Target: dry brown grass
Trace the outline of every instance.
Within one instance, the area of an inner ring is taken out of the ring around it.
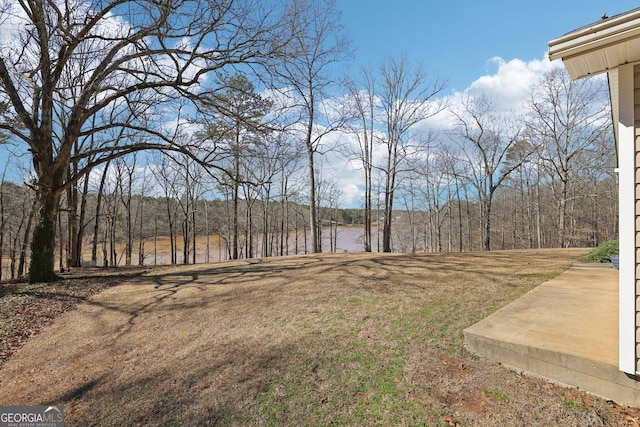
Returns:
[[[133,277],[82,302],[21,348],[0,370],[0,404],[64,404],[67,425],[457,425],[633,425],[640,411],[527,377],[478,358],[464,350],[462,330],[542,282],[564,270],[586,250],[547,250],[459,254],[398,255],[382,254],[332,254],[252,260],[216,264],[154,269],[142,276]]]

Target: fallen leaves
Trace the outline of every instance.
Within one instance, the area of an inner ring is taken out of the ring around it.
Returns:
[[[454,418],[450,416],[445,416],[444,418],[443,416],[443,421],[447,422],[451,427],[455,427],[458,425]]]
[[[144,270],[138,269],[132,269],[123,273],[116,270],[109,270],[110,274],[98,273],[66,277],[60,281],[48,284],[34,284],[22,283],[0,284],[0,366],[10,358],[27,340],[41,331],[63,313],[74,308],[78,303],[85,300],[92,295],[102,290],[120,283],[123,278],[141,274]]]

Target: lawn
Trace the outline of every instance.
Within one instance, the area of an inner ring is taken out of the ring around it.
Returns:
[[[24,343],[0,366],[0,404],[64,404],[66,425],[126,426],[131,425],[193,426],[284,425],[478,426],[511,425],[637,425],[640,411],[508,370],[464,350],[462,330],[567,268],[587,250],[563,249],[559,250],[410,255],[388,254],[328,254],[238,261],[204,265],[150,268],[143,275],[127,274],[115,269],[119,283],[89,297],[74,297],[75,309],[68,310]],[[56,298],[14,288],[0,299],[0,308],[23,298],[49,301],[65,299],[65,283],[72,285],[74,277],[59,284]]]

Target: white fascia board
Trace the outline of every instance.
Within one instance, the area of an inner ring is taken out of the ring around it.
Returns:
[[[549,42],[549,56],[550,60],[570,57],[624,42],[629,39],[640,35],[640,8],[611,18],[604,19],[600,21],[569,33],[553,40]]]

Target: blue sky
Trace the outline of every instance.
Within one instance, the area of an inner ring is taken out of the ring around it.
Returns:
[[[439,1],[419,0],[337,0],[337,8],[342,11],[342,22],[356,49],[356,63],[376,66],[381,60],[394,55],[405,54],[413,61],[421,61],[429,73],[438,73],[449,80],[448,90],[462,92],[481,76],[495,74],[499,64],[491,58],[499,57],[508,62],[517,58],[526,62],[545,58],[549,41],[573,30],[598,21],[605,12],[610,16],[640,7],[640,3],[626,0],[608,1],[585,0],[577,1],[556,0],[520,1],[443,0]]]
[[[531,89],[541,76],[553,66],[546,58],[549,41],[573,30],[600,20],[603,13],[613,16],[640,7],[640,3],[624,0],[608,1],[586,0],[540,0],[536,1],[492,0],[336,0],[336,6],[342,13],[342,23],[355,48],[355,59],[350,62],[350,72],[355,73],[359,65],[375,67],[383,60],[403,54],[413,63],[421,63],[429,74],[438,74],[449,81],[443,96],[454,99],[461,93],[484,93],[496,100],[496,104],[506,109],[515,109],[527,100]],[[343,191],[342,204],[346,206],[358,206],[362,204],[361,171],[338,154],[328,153],[322,160],[326,175],[334,178]],[[425,125],[436,130],[449,128],[451,120],[445,112],[431,119]],[[333,133],[326,141],[328,147],[339,139],[340,144],[350,143],[342,136]]]
[[[600,20],[604,12],[610,17],[640,7],[640,3],[630,1],[562,0],[515,1],[497,0],[443,0],[436,2],[428,0],[336,0],[336,7],[342,11],[342,23],[355,48],[355,60],[351,62],[349,70],[353,74],[359,65],[377,68],[382,60],[404,54],[413,64],[421,63],[430,75],[436,74],[448,80],[448,86],[441,96],[453,102],[463,93],[474,95],[482,93],[492,98],[498,108],[508,111],[517,111],[527,104],[533,87],[547,71],[556,66],[563,66],[558,62],[552,63],[547,59],[548,42],[567,33]],[[325,155],[322,160],[343,190],[343,203],[348,206],[359,206],[362,192],[358,184],[359,171],[334,156]],[[446,111],[424,122],[426,127],[436,130],[446,129],[451,126],[451,117]],[[344,138],[339,143],[347,143]]]

